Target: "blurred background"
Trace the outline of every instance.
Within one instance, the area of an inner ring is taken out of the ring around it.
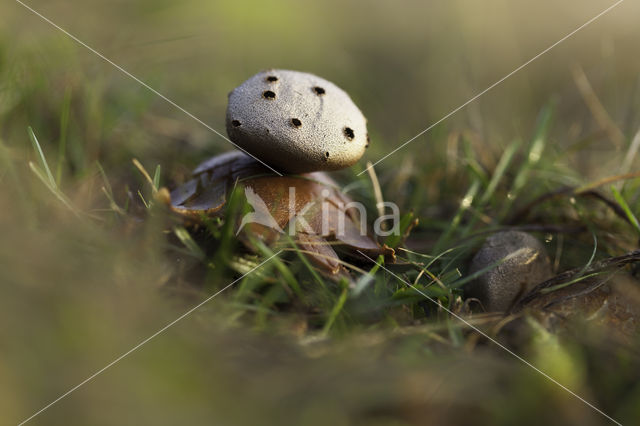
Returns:
[[[130,162],[135,157],[150,171],[160,164],[163,185],[176,186],[203,158],[232,149],[229,144],[16,2],[0,4],[0,379],[0,421],[16,425],[202,299],[181,272],[187,267],[167,255],[166,216],[114,227],[109,201],[102,191],[106,178],[118,205],[146,183]],[[34,1],[24,2],[223,134],[227,93],[260,69],[281,68],[312,72],[345,88],[367,117],[372,144],[355,170],[336,174],[347,185],[369,160],[373,163],[613,4],[609,1],[552,1],[462,0],[383,2],[215,1],[118,0]],[[240,325],[236,308],[221,296],[32,420],[31,424],[460,424],[472,417],[479,423],[607,423],[605,418],[504,353],[451,351],[424,341],[431,329],[395,334],[393,324],[380,323],[372,329],[359,326],[328,341],[297,331],[295,312],[260,329]],[[551,104],[555,108],[542,167],[532,179],[532,192],[585,183],[638,168],[635,156],[626,164],[631,142],[640,125],[639,3],[627,0],[377,166],[385,195],[406,210],[414,209],[427,226],[432,215],[446,219],[467,189],[462,149],[451,135],[467,134],[480,164],[491,171],[511,143],[531,140],[541,110]],[[606,369],[611,349],[593,345],[558,346],[555,337],[542,333],[527,354],[563,382],[625,424],[639,418],[640,387],[633,381],[638,351],[614,371]],[[38,161],[26,130],[31,125],[58,185],[76,207],[99,218],[88,220],[69,213],[28,168],[28,161]],[[395,190],[400,172],[411,173],[414,187],[404,192]],[[414,243],[418,247],[434,245],[428,239]],[[602,231],[623,235],[628,231],[614,229]],[[589,251],[588,240],[575,245]]]

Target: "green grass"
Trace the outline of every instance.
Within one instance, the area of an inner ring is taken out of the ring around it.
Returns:
[[[530,186],[540,164],[544,164],[543,152],[551,114],[546,109],[530,145],[524,148],[516,142],[512,143],[498,160],[494,170],[486,169],[478,163],[466,163],[467,189],[461,193],[457,209],[448,223],[445,215],[434,231],[418,226],[408,238],[407,244],[418,241],[423,248],[418,250],[401,250],[397,252],[399,260],[415,265],[413,269],[403,273],[403,278],[414,284],[411,289],[376,266],[363,273],[358,272],[366,265],[351,265],[353,284],[345,280],[334,282],[323,277],[291,240],[284,242],[286,250],[254,274],[246,277],[216,303],[227,304],[225,317],[238,327],[279,334],[301,322],[306,325],[297,334],[297,339],[349,339],[374,332],[382,333],[403,330],[407,342],[417,339],[428,353],[443,345],[446,353],[461,351],[476,339],[474,333],[442,309],[425,299],[425,294],[446,308],[462,314],[463,286],[485,271],[497,267],[504,259],[472,275],[465,274],[468,258],[487,233],[506,228],[505,220]],[[178,290],[175,283],[180,275],[188,276],[195,272],[200,279],[190,278],[189,293],[202,292],[202,297],[232,279],[234,273],[245,273],[261,259],[275,255],[274,249],[255,241],[255,254],[249,253],[234,242],[234,217],[246,209],[234,195],[225,217],[217,223],[210,222],[193,235],[176,219],[155,204],[154,195],[161,188],[162,168],[158,164],[152,177],[138,160],[133,160],[136,171],[130,184],[136,195],[124,202],[115,200],[122,187],[114,189],[108,172],[97,162],[96,169],[105,203],[98,214],[78,209],[62,190],[65,157],[57,155],[57,179],[53,174],[41,145],[33,130],[28,128],[36,162],[28,163],[33,175],[59,204],[47,204],[49,211],[65,208],[68,213],[80,217],[90,215],[87,226],[106,229],[123,227],[130,219],[157,222],[148,232],[158,233],[154,239],[168,240],[169,258],[179,256],[188,266],[170,273],[171,278],[163,285],[168,289]],[[631,226],[608,214],[602,206],[597,210],[576,199],[561,200],[546,211],[529,213],[548,217],[548,223],[564,223],[563,217],[577,215],[577,220],[596,233],[608,222],[607,229],[638,228],[632,209],[617,189],[612,187],[614,198],[626,214]],[[585,272],[595,258],[621,252],[624,246],[624,238],[618,248],[613,240],[603,249],[596,245],[584,267]],[[422,206],[414,204],[412,213],[404,214],[400,227],[403,234],[420,214]],[[597,271],[545,289],[543,293],[551,292],[603,273]],[[111,214],[124,220],[106,225],[102,218]],[[465,144],[465,156],[470,159],[477,156],[470,145]],[[394,247],[402,247],[402,240],[397,237],[387,240]],[[417,324],[432,327],[431,334],[422,334]],[[16,162],[8,158],[6,149],[3,161],[16,167]],[[170,231],[178,239],[174,244],[166,233]],[[492,348],[496,356],[503,358],[498,349]],[[409,188],[414,183],[409,180],[402,184]],[[536,189],[523,200],[534,198]],[[373,193],[364,198],[374,203]],[[436,224],[436,218],[430,218],[427,224]],[[580,242],[580,234],[570,237]],[[509,226],[527,225],[509,222]],[[395,362],[404,363],[402,356]]]
[[[183,183],[197,162],[230,148],[109,68],[96,67],[89,55],[57,37],[37,37],[34,45],[13,45],[6,36],[0,37],[0,234],[0,343],[0,414],[17,423],[201,301],[280,251],[276,256],[171,329],[46,412],[38,419],[44,424],[61,424],[71,417],[79,424],[147,423],[296,424],[458,424],[473,417],[480,424],[514,424],[531,417],[550,424],[604,422],[599,415],[473,331],[446,311],[450,309],[550,374],[624,424],[633,424],[640,414],[638,335],[618,339],[604,324],[579,318],[549,333],[542,311],[505,318],[471,311],[463,287],[485,270],[469,275],[468,262],[487,236],[504,229],[526,229],[544,242],[557,273],[576,268],[574,276],[540,291],[546,295],[589,280],[619,280],[612,269],[591,270],[599,261],[638,249],[640,184],[635,159],[627,169],[614,167],[632,151],[640,107],[625,68],[614,76],[605,62],[602,101],[627,138],[625,146],[613,149],[586,109],[551,81],[531,80],[539,95],[519,81],[433,130],[376,167],[383,199],[399,203],[402,212],[401,235],[384,240],[409,267],[396,272],[412,289],[376,264],[343,260],[351,279],[331,279],[314,266],[291,238],[271,247],[255,240],[251,251],[235,237],[236,218],[247,209],[240,190],[233,192],[222,217],[206,218],[197,229],[188,226],[159,202],[160,190]],[[278,50],[282,64],[328,75],[350,90],[368,116],[373,143],[367,159],[376,160],[465,94],[450,78],[454,93],[442,93],[418,73],[397,77],[398,65],[421,49],[408,46],[400,58],[382,40],[357,40],[357,30],[344,26],[356,45],[333,70],[285,33],[274,37],[300,56],[299,64]],[[225,93],[259,67],[267,66],[264,52],[255,50],[242,65],[215,46],[216,61],[185,76],[177,64],[199,62],[191,57],[167,57],[175,81],[163,75],[164,65],[153,72],[131,62],[137,73],[222,129]],[[364,163],[333,175],[341,187],[375,213],[376,195],[367,175],[357,177]],[[242,18],[228,5],[229,26],[215,27],[238,42],[251,35],[236,33]],[[451,47],[431,45],[436,65],[465,44],[453,39]],[[168,16],[146,16],[150,39]],[[434,91],[441,96],[421,97],[402,109],[403,96]],[[335,52],[330,38],[315,44],[323,53]],[[158,44],[177,43],[184,38],[174,34]],[[221,72],[225,59],[232,71]],[[630,264],[623,273],[636,272]]]

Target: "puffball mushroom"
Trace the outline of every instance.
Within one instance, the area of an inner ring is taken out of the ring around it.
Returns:
[[[226,121],[227,134],[233,142],[262,161],[282,172],[291,173],[303,173],[343,169],[352,165],[360,159],[369,143],[365,117],[347,94],[333,83],[312,74],[286,70],[273,69],[260,72],[247,80],[229,94]]]
[[[255,158],[238,151],[232,151],[214,157],[200,164],[194,171],[191,179],[171,192],[167,201],[173,211],[184,217],[186,223],[195,227],[207,216],[221,216],[233,188],[243,189],[248,202],[254,210],[255,217],[231,218],[240,222],[238,238],[253,252],[255,237],[270,245],[277,243],[286,229],[292,228],[296,243],[321,271],[336,278],[348,275],[338,254],[351,259],[366,260],[362,253],[369,257],[384,256],[387,264],[395,263],[394,250],[377,242],[364,231],[357,208],[348,207],[353,201],[338,189],[336,183],[323,171],[343,169],[352,165],[360,159],[369,143],[365,118],[347,94],[331,82],[311,74],[284,70],[267,70],[254,75],[230,93],[226,119],[227,132],[231,140]],[[273,175],[271,167],[283,172],[282,176]]]
[[[465,295],[479,299],[486,311],[507,311],[517,299],[538,284],[546,280],[552,276],[552,268],[544,246],[534,237],[528,233],[517,231],[507,231],[494,234],[487,239],[471,261],[470,272],[472,274],[502,260],[496,267],[485,272],[465,287]]]

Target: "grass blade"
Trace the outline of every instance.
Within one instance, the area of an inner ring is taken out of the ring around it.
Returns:
[[[154,182],[155,176],[153,180],[145,168],[140,162],[140,161],[133,157],[132,162],[134,165],[143,176],[145,179],[150,185],[154,194],[156,193],[158,188],[157,187]],[[159,166],[156,169],[156,173],[158,173],[158,168],[161,166],[157,165]]]
[[[298,297],[303,298],[303,294],[301,289],[295,277],[291,271],[283,261],[277,257],[272,258],[272,263],[280,273],[282,277],[291,289],[295,292]],[[266,245],[261,241],[256,239],[252,239],[252,243],[254,243],[263,256],[269,257],[273,256],[274,252]]]
[[[555,104],[549,104],[541,112],[539,117],[537,126],[528,151],[526,159],[518,171],[511,188],[509,192],[509,196],[505,201],[500,215],[498,216],[502,219],[507,215],[510,210],[512,204],[526,184],[529,178],[530,173],[533,168],[540,160],[546,146],[548,133],[550,129],[555,108]]]
[[[189,251],[191,255],[201,261],[204,261],[205,257],[206,257],[204,252],[193,239],[187,230],[183,227],[180,226],[173,229],[176,236]]]
[[[375,280],[375,275],[380,266],[384,261],[384,256],[380,255],[377,259],[375,264],[368,273],[360,277],[356,283],[351,293],[351,297],[356,298],[368,287],[371,282]]]
[[[296,254],[300,260],[310,273],[315,281],[324,289],[326,289],[325,283],[316,270],[311,264],[307,258],[304,254],[299,248],[291,236],[287,235],[287,239],[293,250]]]
[[[32,143],[33,147],[36,152],[39,162],[42,168],[46,173],[46,181],[48,181],[48,185],[53,188],[57,188],[56,180],[55,180],[47,163],[46,159],[39,143],[35,134],[29,125],[28,130],[29,137]]]
[[[440,237],[434,248],[433,253],[439,253],[442,247],[448,243],[451,236],[456,231],[462,220],[464,214],[471,206],[476,196],[481,185],[480,180],[474,180],[460,203],[459,209],[447,228]]]
[[[155,191],[156,191],[160,188],[161,172],[161,166],[162,165],[158,164],[155,170],[152,184]]]
[[[72,205],[70,201],[55,185],[55,182],[47,177],[42,170],[37,167],[33,162],[29,162],[29,166],[32,171],[55,196],[61,202],[78,217],[80,216],[76,208]],[[54,184],[53,186],[50,184]]]
[[[327,334],[330,330],[338,316],[342,310],[346,301],[348,297],[348,286],[345,285],[342,290],[338,299],[336,303],[332,309],[322,331],[323,334]]]
[[[612,185],[611,188],[615,199],[617,203],[618,203],[625,213],[630,222],[638,234],[640,234],[640,224],[636,216],[634,215],[625,199],[615,186]]]
[[[498,185],[508,168],[512,160],[520,145],[519,141],[517,141],[512,143],[507,147],[496,166],[492,177],[480,201],[481,206],[485,205],[492,197]]]

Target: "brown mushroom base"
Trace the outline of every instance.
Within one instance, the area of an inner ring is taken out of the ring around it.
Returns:
[[[255,249],[252,241],[256,238],[271,246],[289,234],[305,255],[324,273],[332,276],[343,275],[346,271],[337,252],[351,259],[368,262],[359,252],[371,257],[384,256],[387,263],[395,263],[395,251],[386,245],[381,246],[367,234],[366,229],[361,222],[356,209],[348,208],[352,200],[338,190],[336,184],[326,173],[320,172],[298,175],[278,176],[254,159],[239,151],[234,151],[211,158],[200,165],[193,171],[193,178],[171,192],[170,209],[184,217],[188,224],[199,224],[203,217],[221,215],[233,190],[242,188],[249,204],[253,207],[253,212],[238,218],[239,240],[250,250]]]

